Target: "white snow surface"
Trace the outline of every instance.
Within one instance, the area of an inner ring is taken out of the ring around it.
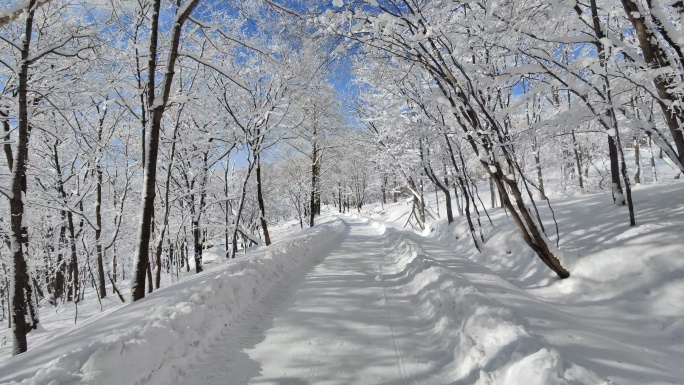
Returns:
[[[443,218],[436,220],[422,234],[435,243],[450,250],[470,267],[459,267],[453,258],[439,262],[454,266],[456,272],[474,282],[486,283],[488,296],[510,307],[514,314],[522,319],[528,330],[551,344],[563,358],[582,366],[617,384],[684,384],[684,258],[684,243],[680,237],[684,232],[684,198],[681,181],[636,186],[633,191],[637,225],[629,228],[627,208],[614,206],[609,193],[593,194],[551,201],[560,231],[560,250],[556,254],[571,274],[570,279],[558,280],[522,241],[511,219],[500,209],[487,208],[494,224],[490,225],[484,211],[480,208],[483,235],[486,240],[481,254],[475,250],[465,219],[459,216],[450,227]],[[388,204],[374,216],[396,227],[404,227],[409,211],[404,203]],[[555,226],[546,203],[537,201],[550,241],[556,242]],[[489,191],[480,191],[482,197],[488,197]],[[444,214],[444,203],[441,199],[440,213]]]
[[[681,181],[634,188],[637,227],[629,228],[625,208],[614,207],[607,193],[555,201],[553,206],[561,231],[559,258],[573,276],[558,281],[524,244],[512,223],[500,209],[489,209],[492,225],[482,211],[483,253],[476,253],[463,217],[448,226],[443,218],[435,221],[421,234],[402,229],[410,208],[404,202],[367,209],[375,219],[347,216],[289,236],[285,239],[156,292],[144,300],[109,311],[35,345],[26,353],[0,363],[0,383],[45,384],[292,384],[488,384],[681,384],[684,374],[684,266],[683,260],[684,204]],[[555,228],[545,204],[540,205],[549,238],[555,242]]]
[[[587,370],[562,359],[557,351],[542,339],[530,333],[509,308],[486,295],[488,283],[475,283],[454,271],[454,266],[442,266],[435,258],[455,259],[453,253],[411,233],[398,231],[367,219],[347,219],[350,232],[327,257],[287,291],[275,293],[260,305],[243,325],[224,339],[217,340],[210,350],[186,375],[174,383],[191,385],[246,384],[497,384],[523,385],[566,384],[602,384],[608,383]],[[458,259],[459,269],[483,271],[466,260]],[[487,272],[493,281],[499,278]]]
[[[341,219],[317,226],[275,243],[270,247],[221,265],[214,269],[153,293],[144,299],[101,314],[47,340],[32,346],[28,352],[0,362],[0,383],[43,384],[47,385],[76,384],[118,385],[123,384],[166,384],[174,378],[218,337],[226,329],[237,322],[258,299],[294,272],[305,270],[321,256],[326,254],[326,250],[346,229]]]

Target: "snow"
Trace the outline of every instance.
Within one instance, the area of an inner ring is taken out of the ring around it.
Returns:
[[[77,384],[225,384],[227,379],[236,384],[533,384],[654,384],[681,383],[684,351],[684,265],[680,238],[684,225],[684,200],[681,182],[637,186],[633,190],[638,226],[628,227],[626,208],[613,206],[610,192],[556,200],[552,203],[561,233],[557,256],[572,273],[569,279],[558,280],[523,243],[514,225],[500,209],[489,209],[493,226],[482,215],[484,240],[481,254],[474,250],[466,220],[459,218],[450,226],[440,218],[419,234],[402,228],[411,209],[402,201],[363,213],[375,217],[346,216],[288,236],[268,247],[258,247],[240,259],[222,263],[218,257],[208,271],[153,293],[142,301],[104,312],[73,328],[33,344],[29,352],[0,363],[0,382],[17,381],[24,384],[72,383]],[[555,228],[545,205],[540,206],[547,230]],[[555,243],[555,232],[548,233]]]
[[[0,362],[0,383],[45,384],[63,383],[74,384],[101,384],[168,383],[229,325],[238,319],[267,291],[294,271],[314,261],[320,253],[346,229],[341,221],[333,221],[275,243],[267,249],[254,251],[250,256],[224,263],[216,268],[155,292],[144,299],[100,314],[72,328],[31,346],[27,353]]]
[[[604,193],[553,201],[553,207],[559,223],[561,253],[557,256],[573,275],[567,280],[557,280],[521,240],[516,229],[500,209],[489,210],[494,226],[484,225],[485,243],[481,255],[474,251],[466,222],[460,217],[448,228],[444,220],[438,220],[425,233],[432,240],[462,255],[475,265],[465,274],[470,280],[489,285],[487,295],[511,307],[533,334],[543,337],[566,359],[616,383],[627,384],[681,383],[684,373],[680,361],[684,354],[684,299],[681,294],[684,265],[680,257],[684,248],[679,238],[684,226],[684,199],[681,195],[681,182],[636,187],[633,191],[637,221],[637,227],[629,228],[626,208],[615,208],[609,193]],[[540,205],[551,240],[555,242],[554,226],[547,209]],[[386,206],[387,217],[394,226],[403,226],[402,220],[396,221],[400,209]],[[491,270],[487,274],[473,273],[477,266]],[[455,263],[445,259],[441,263]]]
[[[245,323],[223,340],[218,340],[194,368],[176,382],[191,385],[224,383],[229,376],[236,383],[283,384],[324,383],[347,384],[409,384],[477,383],[498,384],[596,384],[605,383],[594,374],[576,365],[563,362],[557,351],[540,339],[529,333],[511,311],[477,290],[469,281],[438,265],[431,256],[452,256],[451,252],[408,232],[401,232],[365,219],[346,219],[351,231],[328,256],[287,293],[279,292],[262,303]]]

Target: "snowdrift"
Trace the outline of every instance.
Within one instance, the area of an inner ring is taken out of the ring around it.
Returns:
[[[485,287],[486,296],[509,307],[527,331],[544,339],[566,359],[618,384],[680,384],[684,375],[684,294],[684,243],[681,239],[684,229],[684,198],[681,180],[667,183],[636,186],[633,191],[637,223],[636,227],[629,227],[626,208],[613,206],[610,193],[592,194],[552,201],[553,212],[558,222],[560,236],[558,257],[571,274],[570,278],[560,281],[536,256],[522,240],[516,227],[502,209],[488,209],[492,225],[481,208],[482,254],[476,251],[465,218],[459,217],[449,226],[444,219],[437,219],[427,227],[422,236],[411,234],[416,243],[423,245],[435,243],[450,251],[458,260],[448,257],[430,263],[437,271],[448,265],[450,274],[457,272],[480,288]],[[373,217],[390,226],[402,228],[411,206],[398,203],[388,205]],[[549,239],[555,243],[557,236],[551,212],[544,201],[538,203]],[[473,295],[456,286],[455,296],[463,295],[466,304]],[[446,287],[431,294],[441,296],[452,288]],[[435,278],[434,288],[445,284]],[[479,241],[480,229],[475,230]]]
[[[563,360],[557,350],[544,340],[527,329],[525,320],[514,315],[511,309],[488,295],[489,288],[479,285],[456,271],[485,274],[489,280],[497,281],[502,279],[463,259],[453,259],[451,266],[432,258],[433,254],[419,237],[414,234],[379,225],[385,229],[390,258],[383,281],[397,285],[412,299],[424,326],[421,331],[427,346],[439,347],[443,367],[447,369],[442,375],[449,379],[448,383],[459,384],[516,385],[609,384],[587,369]]]
[[[235,260],[230,261],[189,279],[155,292],[142,300],[105,313],[39,346],[32,346],[28,352],[0,363],[0,383],[40,385],[81,384],[114,385],[121,384],[166,384],[176,377],[223,332],[237,321],[253,303],[287,279],[288,275],[317,261],[326,250],[340,238],[348,228],[340,219],[306,230]]]

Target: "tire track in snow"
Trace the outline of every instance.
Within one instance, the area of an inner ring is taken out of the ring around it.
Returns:
[[[383,294],[383,300],[385,309],[387,315],[388,323],[393,341],[395,352],[398,362],[403,378],[404,384],[408,385],[408,382],[405,367],[403,360],[403,356],[401,353],[394,325],[392,313],[390,309],[384,277],[383,265],[386,259],[386,253],[383,249],[381,262],[378,266],[380,275],[380,280],[382,288]]]
[[[253,362],[245,351],[263,341],[265,337],[264,333],[273,326],[273,321],[278,312],[290,304],[294,293],[306,275],[324,260],[330,252],[338,247],[348,233],[347,229],[331,246],[316,259],[302,264],[302,267],[292,274],[281,283],[272,288],[258,300],[248,306],[231,326],[228,326],[222,334],[220,340],[215,341],[208,351],[184,373],[182,378],[176,378],[173,384],[192,385],[203,385],[248,384],[250,378],[259,374],[259,368],[254,367]]]

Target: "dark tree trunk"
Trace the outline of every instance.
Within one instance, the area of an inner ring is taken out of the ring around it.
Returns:
[[[569,272],[561,265],[559,260],[555,257],[549,248],[545,237],[541,232],[525,207],[521,192],[514,180],[505,179],[499,167],[496,167],[496,173],[490,170],[490,174],[501,191],[504,191],[504,182],[508,185],[509,189],[515,200],[517,208],[517,212],[507,194],[501,195],[503,205],[508,209],[516,224],[522,237],[526,243],[540,258],[545,264],[561,278],[566,278],[570,276]],[[489,170],[491,166],[485,162],[482,164]]]
[[[610,167],[611,179],[612,187],[611,189],[614,203],[622,207],[625,203],[621,180],[620,179],[620,166],[618,154],[618,150],[613,136],[609,136],[608,140]]]
[[[342,189],[341,182],[338,181],[338,209],[340,213],[343,213],[344,211],[343,207],[342,194]]]
[[[650,154],[650,162],[652,174],[653,182],[657,182],[657,172],[655,159],[654,152],[652,146],[652,140],[649,134],[648,141],[649,148]]]
[[[66,238],[66,227],[61,224],[59,233],[58,244],[57,261],[55,269],[54,288],[53,296],[55,304],[57,303],[58,299],[64,299],[65,289],[66,265],[63,254],[61,250]],[[61,212],[62,222],[64,222],[66,218],[66,213],[63,211]]]
[[[189,0],[187,6],[179,8],[184,13],[176,15],[171,31],[171,39],[170,50],[167,60],[166,71],[163,78],[161,94],[155,97],[155,82],[157,62],[157,51],[161,0],[154,0],[153,4],[148,62],[147,87],[147,106],[150,110],[151,119],[145,141],[145,152],[143,168],[143,184],[141,218],[135,256],[136,262],[132,292],[133,302],[145,297],[145,275],[149,265],[149,253],[152,219],[154,208],[156,177],[156,168],[159,146],[159,139],[163,114],[170,94],[175,68],[182,27],[199,0]]]
[[[160,289],[161,273],[161,259],[164,237],[167,232],[170,207],[170,184],[171,176],[175,154],[176,142],[178,129],[180,125],[178,121],[174,127],[171,148],[171,152],[169,158],[169,164],[167,169],[167,173],[165,181],[164,200],[164,214],[162,227],[160,231],[160,235],[155,249],[157,269],[156,270],[155,285],[156,289]]]
[[[576,139],[575,131],[573,130],[571,133],[573,144],[573,149],[575,157],[575,161],[577,169],[579,185],[580,189],[584,192],[584,182],[582,172],[582,161],[580,149],[579,144]]]
[[[271,244],[270,236],[268,231],[268,227],[266,219],[265,206],[262,189],[261,167],[260,162],[260,153],[255,154],[256,170],[257,196],[258,203],[260,212],[260,221],[263,233],[264,233],[264,241],[267,246]]]
[[[668,127],[677,150],[677,154],[680,165],[684,165],[684,135],[679,126],[684,120],[684,111],[681,106],[681,102],[676,90],[682,86],[677,84],[675,79],[667,75],[655,76],[653,81],[660,98],[656,101],[662,110],[665,122]],[[627,18],[634,27],[644,59],[649,66],[656,69],[672,66],[672,69],[680,68],[681,63],[673,63],[668,59],[668,55],[658,46],[656,32],[646,22],[645,18],[634,0],[622,0],[623,5]],[[664,33],[663,37],[671,43],[675,49],[681,48]],[[682,60],[681,52],[677,52]]]
[[[251,162],[248,167],[247,172],[243,181],[241,192],[241,195],[236,216],[234,220],[233,229],[232,239],[233,241],[232,258],[236,257],[238,247],[237,242],[237,237],[239,230],[241,216],[244,208],[244,203],[246,195],[247,185],[254,167],[254,162]]]
[[[73,220],[73,214],[69,211],[67,211],[67,228],[69,237],[68,239],[70,250],[70,259],[68,273],[69,275],[68,279],[70,283],[68,294],[68,300],[78,301],[80,297],[79,268],[78,264],[75,237],[75,230]]]
[[[194,257],[196,272],[197,273],[203,272],[202,261],[202,254],[203,250],[202,245],[202,236],[200,227],[197,221],[192,221],[193,233]]]
[[[609,134],[608,139],[610,166],[613,199],[614,203],[621,206],[625,204],[625,200],[620,175],[620,166],[618,150],[619,138],[619,134],[617,121],[613,108],[609,107],[604,114],[610,123],[605,125],[608,129],[615,132]],[[595,0],[590,0],[590,8],[592,17],[593,27],[596,37],[595,45],[599,55],[599,61],[602,68],[606,69],[606,54],[603,42],[605,35],[601,28],[597,5]],[[607,75],[602,75],[603,82],[604,102],[610,107],[612,103],[611,92],[609,82]]]
[[[317,190],[318,180],[318,148],[316,138],[317,132],[317,128],[314,124],[312,138],[311,173],[311,184],[309,212],[309,226],[313,227],[315,223],[316,207]]]
[[[11,195],[9,201],[11,218],[10,241],[13,254],[13,283],[10,287],[11,315],[14,326],[13,331],[13,355],[27,351],[28,347],[26,335],[37,326],[38,322],[37,310],[34,305],[33,291],[25,257],[25,253],[28,246],[28,230],[24,222],[24,196],[26,192],[26,171],[28,160],[29,139],[28,92],[28,79],[30,43],[33,29],[33,23],[34,11],[37,1],[29,0],[26,14],[23,43],[21,49],[21,59],[18,77],[18,97],[19,110],[16,149],[14,155],[11,185]]]
[[[68,279],[69,285],[67,289],[67,301],[78,301],[80,292],[79,287],[79,269],[78,265],[73,214],[71,211],[65,210],[62,215],[66,217],[68,236],[67,241],[69,246],[70,254],[68,269]],[[58,141],[56,140],[53,146],[53,160],[55,164],[55,168],[57,179],[57,189],[63,201],[63,204],[66,206],[68,202],[68,198],[64,184],[64,179],[62,173],[58,151]]]
[[[428,151],[423,148],[421,143],[421,152],[420,156],[424,171],[430,181],[444,194],[446,202],[446,212],[447,216],[448,224],[452,223],[454,219],[452,210],[451,197],[449,189],[448,180],[445,175],[444,184],[442,184],[429,163],[429,160],[424,158],[426,157],[423,154],[423,150]],[[422,191],[422,181],[421,183],[421,193]]]
[[[96,228],[95,232],[97,264],[98,282],[99,294],[100,298],[105,298],[107,294],[105,284],[105,276],[103,258],[103,250],[101,242],[102,230],[102,217],[101,213],[102,195],[102,188],[103,174],[101,166],[101,157],[102,151],[98,149],[98,157],[96,161],[96,197],[95,212]],[[101,146],[104,118],[107,110],[105,110],[101,119],[98,132],[98,142]]]

